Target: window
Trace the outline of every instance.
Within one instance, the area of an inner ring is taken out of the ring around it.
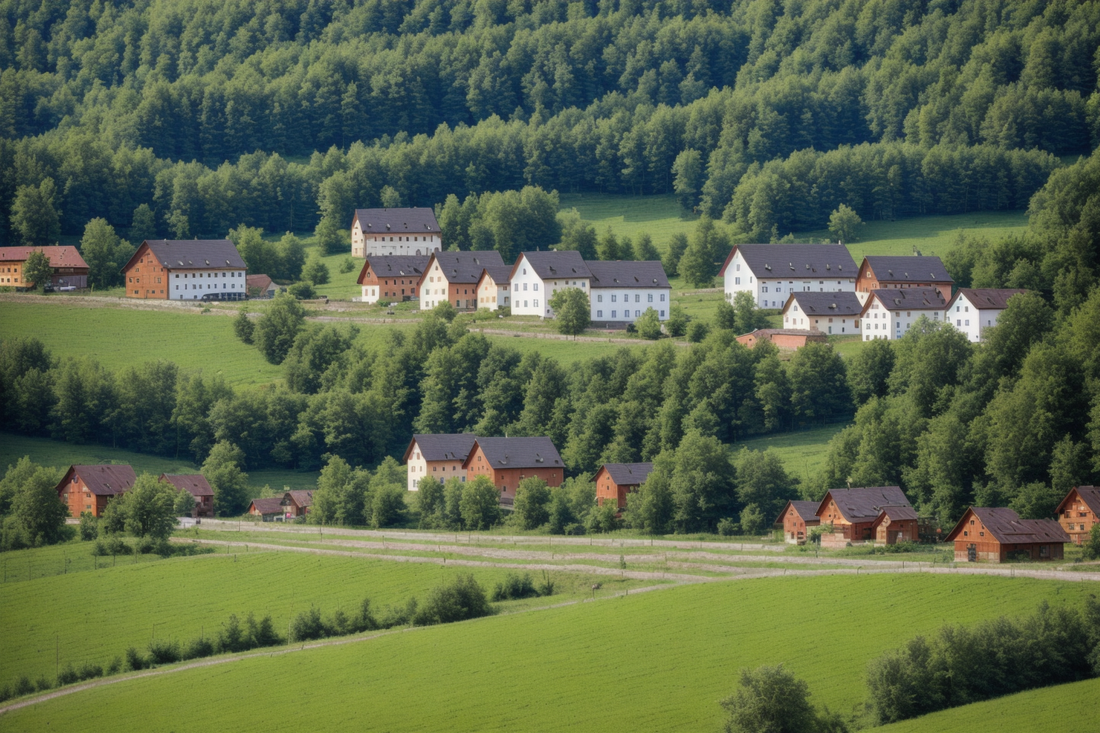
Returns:
[[[528,290],[528,285],[527,283],[523,283],[523,290],[526,291]]]
[[[665,302],[665,295],[663,292],[660,296],[660,300],[661,302]]]
[[[740,283],[740,277],[735,277],[735,285],[739,285]]]
[[[597,302],[603,303],[603,298],[602,294],[598,294],[597,297]]]
[[[636,303],[640,302],[640,294],[635,294],[635,301]]]
[[[539,285],[536,281],[536,283],[533,283],[532,288],[533,291],[538,291],[539,289]]]
[[[602,318],[603,316],[603,311],[601,310],[597,310],[597,316],[598,318]]]
[[[611,301],[612,303],[617,302],[617,295],[615,294],[611,294]]]
[[[616,318],[617,316],[617,312],[616,310],[612,310],[611,313],[611,318]]]
[[[647,302],[653,302],[653,294],[649,293],[651,294],[648,294],[648,298]]]
[[[635,310],[634,313],[635,318],[636,318],[640,317],[641,313],[641,311],[639,310]]]
[[[539,303],[538,299],[535,299],[533,302],[533,306],[537,308],[538,306],[539,308]]]

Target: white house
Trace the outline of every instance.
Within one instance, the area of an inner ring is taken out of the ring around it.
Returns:
[[[509,279],[512,267],[507,266],[489,266],[484,269],[476,286],[477,300],[477,307],[492,310],[511,306],[510,287]]]
[[[858,268],[846,247],[840,244],[809,245],[805,244],[746,244],[733,247],[719,274],[723,277],[726,300],[732,301],[738,292],[750,292],[756,305],[761,308],[781,308],[791,292],[854,292]]]
[[[1000,315],[1007,307],[1008,301],[1013,296],[1028,291],[1021,289],[959,289],[947,306],[944,320],[966,335],[969,341],[976,342],[983,340],[983,332],[988,328],[997,324]]]
[[[938,289],[876,289],[869,293],[861,315],[861,327],[864,341],[880,339],[892,340],[901,338],[922,315],[933,321],[939,321],[946,307],[946,303]]]
[[[476,436],[472,434],[414,434],[412,439],[404,455],[403,461],[407,466],[408,491],[417,491],[420,480],[429,475],[442,483],[451,478],[458,478],[465,483],[467,472],[462,467],[474,444]]]
[[[457,252],[443,251],[433,253],[420,280],[420,302],[421,310],[429,310],[445,300],[450,302],[458,310],[475,310],[477,306],[477,287],[485,267],[505,267],[500,253],[494,250]]]
[[[360,257],[379,255],[429,255],[442,249],[441,233],[432,208],[356,209],[351,227],[352,256]]]
[[[588,265],[577,251],[538,251],[522,253],[512,268],[509,279],[512,289],[512,315],[533,315],[549,318],[554,317],[548,302],[553,293],[560,288],[575,287],[588,294],[591,276]]]
[[[671,303],[671,287],[660,261],[588,261],[587,265],[591,275],[590,284],[590,300],[591,318],[593,322],[619,323],[636,321],[648,308],[654,308],[661,321],[668,320]]]
[[[381,300],[387,302],[399,302],[411,300],[418,297],[417,287],[430,259],[427,255],[384,255],[380,256],[367,256],[357,281],[362,287],[362,302],[375,303]]]
[[[852,334],[860,334],[860,319],[863,307],[856,293],[850,292],[823,293],[819,292],[797,292],[789,295],[782,311],[784,329],[807,329],[833,335]]]
[[[145,240],[123,268],[127,297],[146,299],[188,300],[239,300],[247,297],[246,265],[231,240]]]

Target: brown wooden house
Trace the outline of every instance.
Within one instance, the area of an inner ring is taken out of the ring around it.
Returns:
[[[130,490],[136,480],[136,474],[130,465],[72,465],[56,488],[61,501],[68,505],[71,517],[79,517],[82,512],[87,511],[98,517],[102,516],[107,504],[116,497]]]
[[[1021,519],[1016,512],[1008,508],[992,508],[970,507],[944,541],[954,541],[956,562],[971,562],[982,561],[998,563],[1013,559],[1021,559],[1037,561],[1060,560],[1064,558],[1064,544],[1071,540],[1059,523],[1049,519],[1029,520]]]
[[[313,502],[313,490],[292,490],[285,493],[281,500],[281,505],[288,517],[292,518],[308,514]]]
[[[159,479],[171,485],[178,491],[186,491],[191,494],[195,501],[195,507],[191,515],[197,518],[214,516],[214,507],[213,503],[214,493],[206,478],[201,474],[181,474],[175,475],[161,474]]]
[[[89,267],[75,247],[71,246],[53,245],[55,246],[10,246],[0,247],[0,287],[12,287],[19,291],[28,289],[33,285],[24,279],[25,261],[32,252],[40,251],[47,256],[51,269],[50,285],[56,288],[79,289],[86,288]]]
[[[832,525],[834,531],[822,535],[822,546],[844,546],[850,543],[874,541],[874,525],[884,507],[909,507],[910,503],[900,488],[896,486],[830,490],[819,504],[815,513],[822,524]]]
[[[792,501],[788,502],[773,524],[774,526],[783,528],[785,543],[802,545],[807,541],[808,528],[818,526],[820,521],[816,514],[819,503],[812,501]]]
[[[610,502],[616,502],[618,509],[625,509],[627,502],[627,494],[636,490],[646,480],[653,469],[653,463],[610,463],[602,465],[595,476],[597,499],[597,504],[601,506]]]
[[[248,509],[248,514],[260,517],[264,521],[274,521],[278,518],[284,517],[284,508],[282,504],[283,499],[279,497],[273,497],[269,498],[257,498],[252,500]]]
[[[480,475],[488,476],[501,493],[502,502],[508,504],[514,500],[519,482],[525,478],[537,476],[551,487],[559,487],[564,479],[564,464],[556,448],[549,437],[515,437],[511,438],[492,437],[476,439],[468,457],[462,465],[467,472],[467,480],[471,481]]]
[[[891,545],[900,542],[917,542],[919,538],[919,517],[916,511],[910,506],[887,506],[882,509],[879,515],[872,524],[872,532],[876,544],[884,544]]]
[[[1088,540],[1093,526],[1100,522],[1100,487],[1092,486],[1073,487],[1057,508],[1058,521],[1074,543],[1079,545]]]

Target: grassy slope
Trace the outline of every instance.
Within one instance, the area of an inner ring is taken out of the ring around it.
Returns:
[[[876,733],[1039,733],[1045,731],[1053,733],[1095,733],[1100,719],[1100,678],[1075,683],[1035,690],[941,712],[896,724],[875,729]]]
[[[0,615],[9,631],[0,638],[0,686],[25,673],[33,678],[54,673],[55,642],[60,644],[61,661],[106,663],[132,645],[145,648],[155,625],[155,636],[189,640],[203,632],[212,635],[231,614],[271,615],[276,629],[285,634],[290,617],[314,605],[327,616],[340,607],[350,613],[364,597],[370,597],[377,611],[415,595],[422,599],[432,587],[458,573],[472,572],[488,590],[503,578],[507,569],[467,568],[290,553],[246,553],[239,549],[236,554],[222,554],[133,563],[132,558],[119,559],[116,567],[101,567],[112,558],[100,558],[100,569],[0,585]],[[561,599],[583,595],[592,581],[583,575],[554,575]],[[89,545],[68,545],[69,555],[88,554]],[[12,556],[10,573],[19,570],[22,557]],[[619,582],[600,578],[609,587],[619,587]]]
[[[868,660],[917,633],[928,633],[946,622],[969,623],[1000,613],[1029,613],[1042,598],[1055,603],[1078,603],[1089,586],[1042,581],[918,575],[768,579],[687,587],[602,602],[547,610],[393,635],[359,644],[236,663],[228,666],[118,684],[90,693],[78,693],[6,715],[2,725],[9,730],[197,730],[269,730],[281,725],[293,729],[362,730],[365,719],[376,730],[715,730],[721,725],[720,699],[732,692],[738,668],[782,662],[808,682],[815,702],[848,712],[864,698],[863,671]],[[201,690],[204,704],[197,706],[179,690]]]
[[[844,428],[844,424],[837,424],[811,430],[754,438],[732,446],[735,451],[745,447],[755,450],[773,450],[782,460],[787,471],[793,476],[797,476],[805,480],[816,474],[824,464],[827,453],[828,443],[832,436]]]

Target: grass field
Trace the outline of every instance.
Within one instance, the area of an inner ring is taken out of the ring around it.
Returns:
[[[755,438],[731,446],[735,452],[743,447],[755,450],[773,450],[783,462],[786,470],[789,474],[805,480],[816,474],[823,466],[827,453],[829,440],[837,433],[844,428],[846,424],[838,424],[809,430]]]
[[[734,690],[738,669],[782,662],[809,685],[814,702],[848,714],[864,698],[863,676],[867,661],[916,634],[930,632],[947,622],[970,623],[998,614],[1027,614],[1044,598],[1054,605],[1080,602],[1089,585],[1017,579],[914,575],[767,579],[693,586],[389,635],[363,643],[246,660],[228,665],[130,681],[63,697],[4,715],[4,730],[85,730],[264,731],[276,729],[423,731],[428,730],[621,731],[718,730],[723,716],[718,701]],[[195,691],[203,699],[200,706],[183,690]],[[131,570],[133,577],[163,565]]]
[[[659,250],[663,252],[672,236],[677,233],[691,234],[699,217],[682,210],[675,195],[631,196],[607,194],[560,194],[561,210],[566,211],[576,208],[581,218],[595,228],[598,236],[603,236],[609,228],[620,238],[628,235],[633,240],[643,233],[648,233]]]

